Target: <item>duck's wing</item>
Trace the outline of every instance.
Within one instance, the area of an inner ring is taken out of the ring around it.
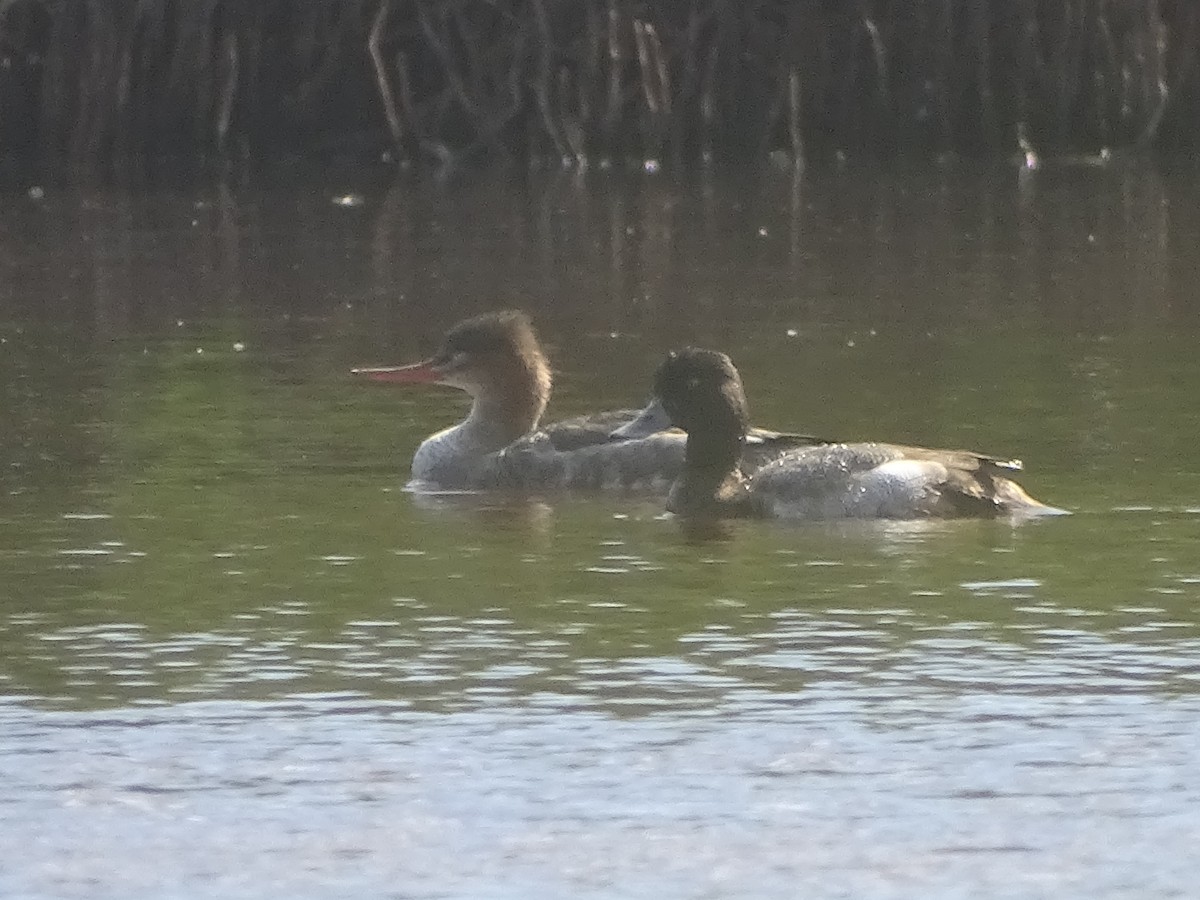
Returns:
[[[924,459],[942,462],[950,466],[968,471],[1011,472],[1023,471],[1024,465],[1020,459],[982,453],[966,450],[950,450],[891,444],[878,446],[886,446],[900,456],[910,459]]]
[[[565,419],[545,426],[541,429],[556,451],[569,451],[597,444],[609,442],[614,434],[637,420],[643,411],[635,409],[617,409]]]
[[[834,443],[826,439],[810,435],[780,432],[759,428],[752,428],[747,434],[741,458],[741,470],[747,474],[755,471],[792,450]]]
[[[666,492],[682,467],[685,444],[684,434],[677,432],[662,432],[645,438],[593,444],[566,451],[558,450],[548,435],[539,433],[521,439],[488,458],[479,475],[479,487],[516,489],[528,491],[553,490],[589,490],[608,489],[634,491]]]
[[[980,453],[873,443],[823,445],[789,451],[754,474],[752,490],[778,516],[804,518],[837,518],[841,517],[894,518],[984,516],[1007,512],[1033,513],[1051,509],[1030,496],[1008,476],[1022,467],[1019,461]]]
[[[777,431],[753,426],[747,433],[746,440],[747,445],[761,445],[778,444],[783,450],[792,447],[834,443],[838,442],[826,438],[805,434]]]

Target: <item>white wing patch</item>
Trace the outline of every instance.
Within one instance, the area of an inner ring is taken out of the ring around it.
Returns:
[[[864,482],[878,479],[884,482],[893,481],[898,484],[927,484],[931,481],[941,481],[947,476],[947,469],[940,463],[922,460],[897,459],[882,463],[863,475]]]
[[[886,517],[903,517],[911,515],[929,501],[948,476],[948,470],[943,464],[934,461],[901,459],[884,462],[865,473],[858,479],[858,491],[862,509],[856,514]]]

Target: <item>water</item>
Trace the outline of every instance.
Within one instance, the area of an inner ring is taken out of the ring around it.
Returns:
[[[0,222],[0,855],[0,895],[27,897],[956,897],[1184,897],[1194,892],[1200,800],[1200,470],[1195,463],[1200,206],[1194,170],[1063,168],[1021,174],[1004,169],[671,181],[664,177],[479,177],[441,184],[295,172],[228,187],[167,185],[127,191],[48,185],[40,200],[13,186]],[[797,524],[738,522],[702,535],[683,530],[654,497],[415,497],[402,491],[407,453],[463,410],[454,394],[353,383],[349,367],[417,358],[455,318],[501,304],[532,311],[557,364],[552,416],[639,402],[660,352],[683,342],[726,348],[742,366],[757,422],[819,433],[971,447],[1025,458],[1027,488],[1075,515],[1014,526],[1006,522]]]

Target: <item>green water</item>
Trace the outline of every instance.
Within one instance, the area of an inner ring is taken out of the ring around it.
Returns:
[[[43,202],[16,194],[0,229],[0,398],[0,782],[0,892],[15,896],[402,896],[423,897],[696,896],[1186,896],[1194,883],[1200,687],[1200,466],[1196,463],[1200,184],[1188,171],[851,173],[733,183],[607,178],[444,184],[337,179],[129,193],[48,188]],[[756,422],[826,435],[966,447],[1024,458],[1026,488],[1074,515],[1035,522],[788,524],[743,521],[695,534],[649,497],[417,497],[402,490],[412,448],[465,410],[458,394],[352,382],[350,366],[416,359],[455,318],[504,304],[532,310],[557,367],[552,416],[640,402],[660,353],[687,342],[726,349],[742,367]]]

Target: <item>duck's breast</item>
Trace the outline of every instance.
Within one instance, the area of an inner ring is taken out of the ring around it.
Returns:
[[[489,448],[473,447],[461,423],[434,434],[423,441],[414,453],[411,468],[411,479],[413,483],[433,485],[445,489],[455,489],[475,487],[480,462],[487,453]]]

